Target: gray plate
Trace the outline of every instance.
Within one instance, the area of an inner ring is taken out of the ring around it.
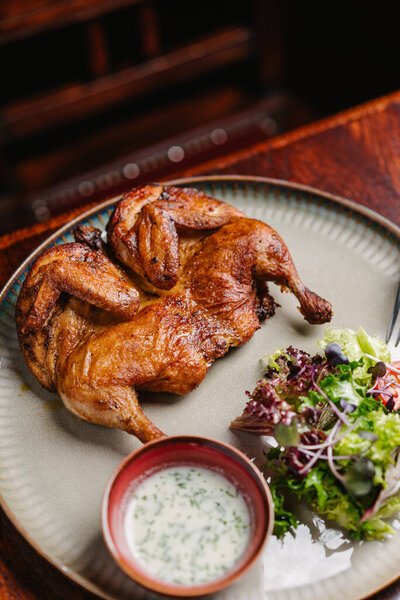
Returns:
[[[135,586],[114,564],[103,543],[100,524],[100,503],[107,480],[122,458],[138,446],[138,441],[124,433],[85,423],[67,411],[56,396],[44,391],[28,371],[18,349],[13,314],[18,291],[31,261],[45,247],[71,240],[71,223],[54,235],[31,256],[10,280],[0,297],[0,503],[16,527],[39,552],[74,581],[105,598],[139,599],[152,596]],[[333,326],[357,328],[361,324],[369,333],[384,336],[399,278],[400,230],[381,217],[348,201],[301,186],[259,178],[231,177],[183,180],[245,211],[248,216],[263,220],[278,230],[290,249],[302,278],[308,286],[333,303],[334,311]],[[257,575],[220,594],[217,598],[261,598],[263,591],[273,600],[355,599],[364,597],[383,587],[400,576],[400,534],[384,542],[354,543],[304,510],[304,523],[294,536],[287,535],[282,543],[272,538],[257,568]],[[324,327],[307,325],[296,308],[297,300],[289,295],[282,295],[274,286],[272,293],[281,305],[274,318],[266,322],[248,343],[215,363],[199,388],[185,397],[156,394],[144,404],[144,409],[161,429],[170,434],[197,434],[216,438],[239,447],[261,464],[264,439],[228,431],[229,422],[242,411],[246,401],[245,390],[251,390],[262,373],[259,360],[266,353],[291,344],[315,353],[317,339],[323,336]],[[75,221],[104,228],[115,199],[90,211]]]

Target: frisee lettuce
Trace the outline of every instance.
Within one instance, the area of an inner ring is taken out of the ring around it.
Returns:
[[[323,338],[317,343],[323,350],[328,343],[337,342],[341,347],[349,361],[362,361],[354,371],[354,379],[361,382],[368,383],[372,380],[367,370],[375,363],[369,358],[364,356],[366,353],[386,363],[391,363],[391,355],[387,345],[376,337],[371,336],[360,326],[356,332],[350,329],[337,329],[327,328]]]

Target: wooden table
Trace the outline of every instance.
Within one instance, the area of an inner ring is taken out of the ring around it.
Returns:
[[[176,176],[208,174],[234,174],[267,176],[303,183],[350,199],[371,208],[400,225],[400,91],[390,95],[247,149],[238,153],[220,158],[189,172],[177,172]],[[93,597],[68,580],[34,552],[6,518],[4,514],[0,514],[0,600],[57,600],[62,598],[78,600],[88,600]],[[57,217],[47,222],[0,238],[0,283],[2,286],[25,257],[49,234],[75,215],[77,211]],[[377,600],[391,600],[400,599],[400,580],[373,597]]]

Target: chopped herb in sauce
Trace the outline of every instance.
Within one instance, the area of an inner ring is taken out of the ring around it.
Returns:
[[[164,469],[150,476],[140,484],[130,498],[125,520],[125,525],[129,547],[133,555],[151,575],[165,582],[181,585],[197,585],[219,578],[232,568],[243,553],[249,540],[249,515],[246,503],[240,491],[224,477],[207,468],[183,466]]]

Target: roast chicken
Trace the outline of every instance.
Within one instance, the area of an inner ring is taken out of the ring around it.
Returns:
[[[260,326],[260,321],[274,315],[275,303],[268,290],[268,282],[272,281],[297,295],[303,317],[313,325],[331,320],[331,304],[304,286],[298,275],[288,250],[278,233],[262,222],[248,218],[238,210],[197,190],[154,185],[131,190],[117,205],[107,227],[107,244],[102,241],[99,231],[88,227],[77,227],[74,241],[48,249],[37,258],[24,281],[17,303],[16,320],[21,351],[30,369],[44,387],[59,394],[68,409],[85,421],[125,430],[145,442],[163,434],[141,410],[137,394],[142,390],[186,394],[198,386],[215,360],[249,340]]]

